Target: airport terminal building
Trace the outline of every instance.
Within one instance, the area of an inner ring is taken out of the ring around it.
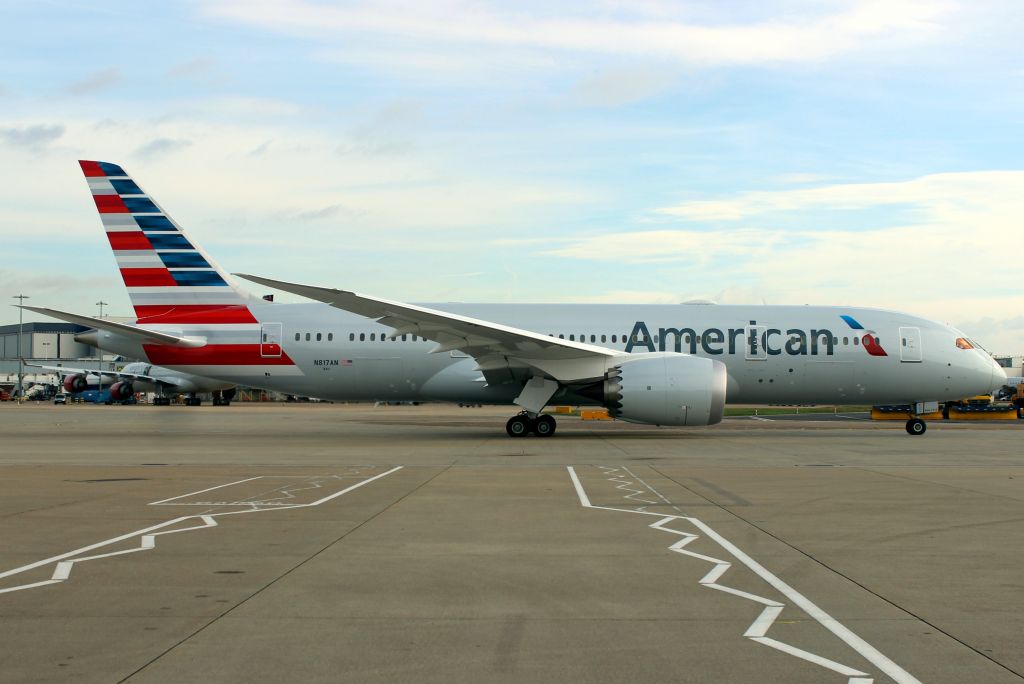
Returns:
[[[20,348],[22,357],[34,363],[53,362],[58,360],[97,359],[97,350],[91,346],[78,342],[74,339],[75,335],[88,329],[81,325],[59,322],[26,322],[21,326],[22,334]],[[17,373],[19,350],[18,338],[19,324],[0,326],[0,374]]]

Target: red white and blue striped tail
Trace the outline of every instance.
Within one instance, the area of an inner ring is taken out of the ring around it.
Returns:
[[[255,299],[237,285],[141,187],[117,164],[94,161],[80,161],[139,323],[166,324],[218,324],[257,323],[247,305]]]

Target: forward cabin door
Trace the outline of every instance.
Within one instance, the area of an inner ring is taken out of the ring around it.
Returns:
[[[282,356],[282,323],[261,323],[261,336],[260,351],[261,357],[268,358],[278,358]]]
[[[916,327],[899,327],[900,341],[900,356],[901,362],[922,362],[921,341],[921,335],[920,328]]]

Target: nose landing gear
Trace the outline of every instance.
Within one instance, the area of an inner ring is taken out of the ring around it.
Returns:
[[[927,428],[925,421],[917,417],[913,417],[908,420],[906,424],[906,431],[911,435],[921,435],[925,433]]]
[[[537,415],[535,414],[531,417],[529,413],[523,412],[509,419],[506,424],[506,431],[509,436],[514,437],[524,437],[532,432],[538,437],[550,437],[556,432],[556,421],[551,415]]]

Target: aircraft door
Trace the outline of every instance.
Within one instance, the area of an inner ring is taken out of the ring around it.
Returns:
[[[902,362],[922,362],[921,339],[921,335],[920,328],[916,327],[899,327],[900,343],[900,358]]]
[[[260,351],[261,357],[268,358],[278,358],[282,356],[282,323],[261,323],[261,336]]]
[[[744,339],[745,357],[748,360],[767,360],[768,355],[765,341],[767,326],[747,326],[745,329]]]

